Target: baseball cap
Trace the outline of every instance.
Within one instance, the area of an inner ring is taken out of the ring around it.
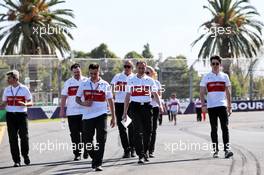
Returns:
[[[6,73],[7,76],[11,76],[17,79],[19,79],[19,72],[16,70],[12,70]]]

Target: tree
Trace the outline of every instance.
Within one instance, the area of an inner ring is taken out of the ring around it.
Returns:
[[[145,58],[153,58],[154,57],[151,52],[150,49],[150,47],[148,43],[145,45],[144,46],[144,50],[142,52],[142,56]]]
[[[255,91],[254,92],[255,97],[259,99],[263,99],[264,95],[264,79],[263,77],[259,77],[255,79],[254,86]]]
[[[0,41],[5,40],[1,49],[1,53],[6,55],[15,54],[55,54],[55,50],[59,50],[62,55],[66,52],[70,51],[70,46],[66,38],[74,39],[69,31],[69,30],[77,26],[67,18],[74,18],[74,16],[71,9],[56,9],[55,6],[59,4],[66,2],[62,0],[21,0],[17,1],[13,0],[2,0],[5,2],[0,4],[0,6],[5,8],[8,11],[0,14],[0,24],[2,24],[0,28]],[[8,25],[4,25],[7,23]]]
[[[8,70],[10,70],[9,66],[2,60],[0,62],[0,82],[3,88],[6,84],[7,86],[6,81],[6,77],[5,75]],[[1,88],[0,91],[1,94],[3,94],[3,90],[5,89]]]
[[[160,65],[160,70],[162,82],[165,86],[166,91],[163,93],[164,98],[169,98],[171,94],[172,93],[176,92],[177,96],[180,98],[188,98],[189,96],[189,86],[190,86],[189,82],[190,73],[192,73],[193,79],[193,85],[195,85],[193,89],[194,95],[192,96],[198,96],[199,92],[199,79],[197,71],[190,71],[188,66],[186,57],[181,55],[178,55],[180,56],[166,58]]]
[[[239,98],[237,99],[242,99],[246,97],[247,97],[248,91],[248,79],[243,75],[237,72],[235,73],[230,76],[230,80],[232,85],[232,97]]]
[[[132,51],[128,52],[125,56],[125,58],[143,58],[142,55],[141,55],[135,51]]]
[[[89,58],[90,56],[89,57],[90,53],[87,53],[83,51],[75,51],[74,49],[73,54],[74,54],[74,58]]]
[[[97,47],[92,50],[89,55],[92,58],[117,58],[116,54],[108,49],[108,46],[105,44],[103,43],[101,44]]]
[[[201,58],[207,58],[215,54],[219,54],[223,58],[246,57],[248,58],[256,56],[260,48],[263,44],[262,37],[261,39],[263,23],[254,18],[260,15],[255,8],[249,4],[248,0],[208,0],[209,4],[208,6],[204,6],[204,8],[210,11],[212,15],[211,19],[200,26],[207,30],[196,40],[192,43],[192,47],[193,46],[200,41],[204,40],[199,52],[198,57]],[[224,72],[230,74],[230,69],[231,61],[227,62],[228,63],[224,64]]]

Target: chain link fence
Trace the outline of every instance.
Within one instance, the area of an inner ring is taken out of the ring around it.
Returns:
[[[88,66],[92,63],[98,63],[101,68],[101,73],[102,78],[109,82],[115,75],[123,70],[123,59],[102,58],[98,59],[86,58],[58,59],[55,55],[14,55],[10,56],[0,56],[0,91],[2,95],[3,90],[7,85],[6,83],[5,74],[8,70],[17,69],[20,73],[20,81],[30,87],[33,97],[34,105],[58,105],[59,101],[61,88],[66,80],[71,77],[70,66],[74,63],[79,63],[81,66],[82,72],[84,76],[88,76]],[[183,59],[170,57],[166,59],[145,59],[148,65],[152,66],[156,70],[158,75],[157,77],[165,89],[163,96],[164,99],[168,99],[172,93],[176,93],[181,100],[187,102],[198,97],[199,95],[199,83],[203,74],[210,72],[210,64],[208,61],[195,59]],[[230,78],[232,82],[233,100],[262,99],[264,98],[264,72],[263,68],[264,63],[263,59],[258,58],[252,59],[244,59],[232,59],[232,63],[230,68],[231,72]],[[139,59],[130,59],[135,63]]]

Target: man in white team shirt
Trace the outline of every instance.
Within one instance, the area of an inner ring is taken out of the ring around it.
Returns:
[[[7,81],[9,86],[4,89],[2,100],[4,104],[6,111],[7,111],[6,116],[6,120],[9,139],[10,147],[12,158],[14,162],[14,167],[18,167],[22,165],[20,165],[20,154],[18,142],[18,134],[20,138],[21,152],[24,159],[24,163],[29,166],[30,160],[28,155],[29,151],[29,142],[28,131],[27,110],[27,106],[32,106],[32,96],[28,88],[24,85],[19,82],[19,71],[14,70],[7,73]]]
[[[123,72],[118,74],[112,79],[111,83],[113,87],[114,96],[115,100],[115,110],[117,119],[117,123],[122,146],[124,150],[124,153],[123,158],[126,158],[135,157],[134,143],[133,134],[133,127],[131,123],[128,127],[128,134],[126,129],[121,122],[124,108],[124,102],[126,94],[127,83],[130,78],[134,76],[134,75],[132,71],[133,69],[133,65],[132,61],[128,60],[124,62],[124,70]],[[130,110],[128,110],[128,114],[130,117]]]
[[[98,64],[89,64],[89,71],[90,77],[86,82],[82,82],[77,92],[76,98],[76,102],[86,108],[82,110],[83,118],[83,133],[84,151],[86,152],[88,151],[92,159],[92,168],[96,171],[102,171],[102,165],[105,147],[105,144],[107,136],[107,110],[108,112],[107,103],[108,102],[110,109],[112,117],[110,123],[111,127],[114,127],[116,122],[115,111],[112,93],[111,86],[99,76],[100,68]],[[95,134],[96,130],[96,140],[97,142],[95,146],[93,143],[93,138]]]
[[[218,117],[220,120],[221,125],[223,140],[224,144],[225,158],[233,157],[233,153],[230,150],[229,136],[228,123],[229,123],[228,118],[232,114],[231,99],[231,83],[229,79],[228,75],[220,71],[221,62],[221,58],[218,56],[212,56],[210,59],[212,71],[204,76],[201,81],[200,86],[200,95],[202,106],[202,111],[206,113],[205,96],[207,90],[207,107],[210,121],[211,129],[211,137],[213,144],[214,148],[214,152],[213,157],[218,158],[219,157],[218,138],[217,132],[218,126]]]
[[[139,158],[138,164],[143,164],[148,161],[147,152],[149,148],[150,144],[151,135],[152,127],[152,122],[151,111],[152,107],[150,103],[152,99],[151,94],[159,105],[161,113],[163,110],[158,93],[158,89],[155,85],[155,83],[153,79],[145,74],[147,64],[143,61],[138,61],[136,65],[137,73],[136,75],[129,79],[128,84],[128,91],[125,98],[124,109],[123,119],[126,121],[129,104],[130,102],[132,122],[134,129],[135,140],[135,144],[136,152]]]
[[[62,119],[63,118],[67,115],[69,127],[71,139],[73,146],[74,161],[77,161],[81,159],[81,149],[82,143],[81,139],[82,127],[82,116],[81,111],[83,107],[76,103],[75,100],[77,91],[81,83],[82,82],[87,80],[89,78],[83,77],[81,71],[80,66],[77,62],[70,67],[73,76],[64,83],[64,86],[61,93],[61,98],[60,111],[59,115]],[[87,153],[83,155],[84,159],[88,158],[88,154]],[[65,113],[65,107],[67,107],[66,114]]]
[[[180,105],[180,101],[176,98],[176,94],[174,94],[176,93],[172,94],[169,102],[170,109],[172,118],[173,121],[174,119],[174,125],[178,124],[177,123],[177,114],[179,113]]]

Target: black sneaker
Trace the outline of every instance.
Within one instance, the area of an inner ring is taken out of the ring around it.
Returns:
[[[155,158],[154,154],[153,153],[149,153],[149,158]]]
[[[97,166],[92,163],[92,169],[95,169],[96,167]]]
[[[225,158],[229,158],[233,156],[233,152],[229,151],[225,151]]]
[[[139,164],[144,164],[144,159],[143,158],[139,158],[138,163]]]
[[[130,158],[131,154],[130,156],[130,152],[124,152],[124,156],[123,154],[122,158]]]
[[[30,160],[28,156],[26,156],[25,158],[24,156],[24,161],[25,165],[29,165],[30,164]]]
[[[84,152],[83,155],[83,159],[88,159],[89,155],[88,152]]]
[[[102,166],[99,166],[95,168],[95,171],[103,171],[103,170]]]
[[[21,166],[20,163],[16,162],[18,163],[14,163],[13,167],[20,167]]]
[[[214,151],[213,158],[219,158],[219,154],[217,150],[215,153]]]
[[[79,155],[75,155],[74,161],[78,161],[81,160],[81,156]],[[87,156],[87,158],[88,158],[88,157]]]
[[[146,154],[144,157],[144,161],[146,162],[150,162],[149,161],[148,157],[149,158]]]

